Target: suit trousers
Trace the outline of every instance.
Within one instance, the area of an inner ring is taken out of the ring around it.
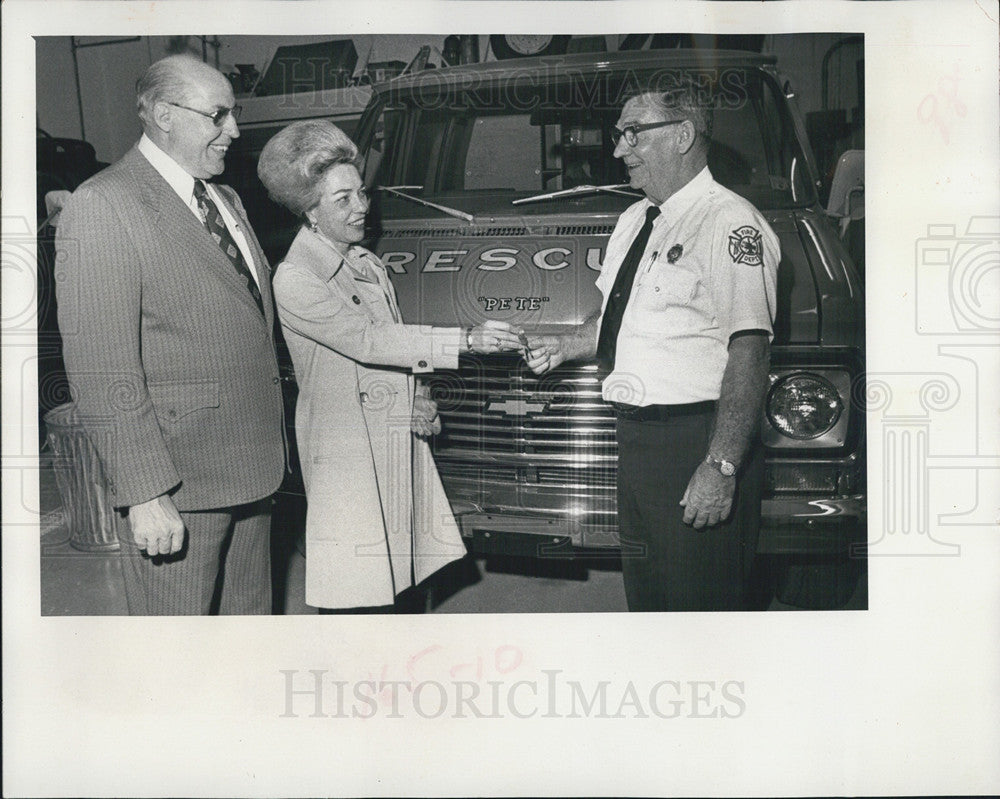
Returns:
[[[264,615],[272,613],[270,555],[271,498],[228,508],[180,513],[186,529],[183,549],[172,555],[150,557],[137,547],[130,535],[121,541],[120,560],[123,573],[129,615]]]
[[[750,573],[759,533],[763,464],[759,446],[755,446],[738,475],[732,510],[727,520],[709,528],[697,529],[683,522],[684,509],[679,503],[691,478],[707,454],[715,412],[711,411],[659,421],[637,421],[619,418],[617,422],[618,456],[618,512],[625,593],[630,611],[727,611],[747,609]]]

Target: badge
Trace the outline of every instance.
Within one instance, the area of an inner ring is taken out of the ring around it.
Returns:
[[[683,246],[680,244],[675,244],[668,250],[667,255],[668,263],[673,264],[679,259],[683,252]]]
[[[730,233],[728,241],[729,252],[735,263],[742,263],[753,266],[760,266],[762,262],[762,247],[760,231],[751,226],[742,226]]]

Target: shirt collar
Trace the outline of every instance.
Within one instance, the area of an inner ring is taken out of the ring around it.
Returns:
[[[170,156],[143,133],[137,147],[140,152],[166,181],[187,205],[191,204],[195,179],[188,173]]]
[[[709,168],[705,166],[698,174],[660,205],[661,216],[670,219],[676,219],[697,200],[706,194],[713,181]]]

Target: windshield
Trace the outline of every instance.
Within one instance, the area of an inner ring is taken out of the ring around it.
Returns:
[[[405,92],[396,89],[380,111],[375,142],[369,155],[367,181],[373,184],[421,186],[418,196],[445,198],[448,205],[471,213],[516,211],[510,202],[583,186],[612,186],[629,182],[621,161],[613,157],[612,130],[625,99],[643,85],[663,85],[666,69],[658,72],[551,76],[545,81],[529,73],[475,88],[447,87],[440,81]],[[815,202],[791,119],[775,84],[766,74],[751,67],[689,72],[703,85],[714,109],[714,129],[708,162],[715,179],[763,209],[779,209]],[[568,203],[581,208],[622,208],[634,200],[607,192],[577,192],[529,203],[518,203],[517,213],[556,213]],[[412,204],[403,215],[432,215],[434,211]],[[399,198],[384,198],[394,209],[405,202]]]

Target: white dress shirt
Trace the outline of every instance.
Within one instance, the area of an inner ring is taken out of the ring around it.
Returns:
[[[166,181],[203,225],[204,223],[194,193],[195,178],[188,173],[170,156],[143,133],[137,147],[140,152]],[[219,210],[229,232],[240,251],[256,283],[260,283],[248,243],[239,223],[230,212],[225,201],[221,197],[215,187],[210,182],[205,181],[207,192]]]

